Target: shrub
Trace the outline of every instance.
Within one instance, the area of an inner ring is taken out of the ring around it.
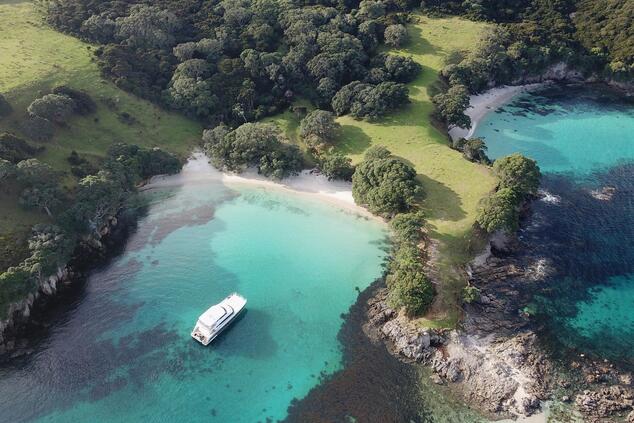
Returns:
[[[0,134],[0,159],[3,159],[15,164],[23,160],[31,158],[37,151],[37,149],[29,145],[27,142],[13,134],[4,132]]]
[[[499,189],[511,189],[521,196],[530,195],[535,195],[539,187],[541,175],[537,162],[518,153],[500,158],[495,161],[493,167],[493,172],[499,179]]]
[[[468,89],[462,85],[453,85],[447,92],[438,94],[432,98],[432,100],[436,108],[437,117],[443,121],[449,126],[456,126],[466,128],[471,127],[471,120],[464,112],[469,106],[470,99]]]
[[[404,84],[392,82],[383,82],[376,85],[363,83],[355,81],[343,87],[342,87],[332,99],[332,105],[333,109],[337,115],[342,115],[348,112],[355,118],[372,120],[376,119],[405,104],[409,103],[408,90]]]
[[[324,147],[331,142],[336,136],[340,126],[337,122],[335,122],[333,114],[330,112],[322,110],[314,110],[307,114],[302,120],[300,126],[300,135],[309,147],[319,149]]]
[[[97,110],[97,105],[87,93],[81,90],[74,89],[64,85],[53,88],[52,93],[55,94],[65,96],[69,98],[73,101],[73,112],[80,115],[87,115],[93,113]]]
[[[385,43],[390,46],[396,47],[400,47],[406,44],[408,40],[408,35],[407,30],[405,26],[401,24],[394,24],[386,27],[384,34]]]
[[[54,134],[54,125],[49,120],[39,116],[31,115],[22,123],[21,128],[22,132],[30,138],[37,141],[43,142],[48,141],[52,139]]]
[[[351,159],[340,153],[324,154],[319,160],[319,166],[321,171],[330,180],[338,179],[343,180],[350,181],[354,173],[355,169],[351,162]]]
[[[480,298],[480,290],[476,287],[472,286],[468,285],[470,286],[465,286],[462,291],[462,297],[464,302],[468,304],[470,304],[479,300]]]
[[[220,168],[239,172],[250,166],[256,167],[261,174],[280,179],[286,176],[299,172],[304,164],[301,153],[297,147],[282,142],[283,137],[275,125],[262,123],[246,123],[231,131],[223,126],[206,131],[203,134],[205,152],[212,158],[212,162]]]
[[[386,281],[389,291],[388,300],[393,307],[398,308],[403,307],[408,315],[415,315],[424,313],[431,304],[434,296],[434,290],[431,283],[425,274],[419,249],[411,245],[406,245],[400,247],[395,254],[390,266],[390,271],[387,277]]]
[[[483,199],[477,213],[476,220],[480,227],[490,233],[500,230],[508,232],[513,232],[517,230],[519,225],[518,207],[520,198],[516,192],[508,188],[503,188],[488,196]]]
[[[422,190],[416,178],[416,171],[409,165],[396,158],[384,147],[372,148],[368,150],[362,162],[358,165],[352,178],[353,186],[353,197],[358,204],[366,206],[373,213],[386,216],[390,216],[400,212],[408,211],[415,203],[418,197],[422,194]]]
[[[53,94],[48,94],[34,101],[28,106],[27,110],[31,115],[38,116],[53,122],[61,124],[65,123],[72,114],[75,108],[74,101],[69,97],[65,95]]]

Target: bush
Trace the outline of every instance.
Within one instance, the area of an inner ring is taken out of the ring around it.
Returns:
[[[348,112],[355,118],[373,120],[383,116],[389,112],[402,106],[409,103],[408,90],[404,84],[392,82],[382,82],[375,86],[371,84],[362,83],[359,81],[355,81],[343,87],[342,87],[332,99],[332,107],[337,115],[342,115]]]
[[[471,120],[464,112],[469,106],[470,101],[468,89],[462,85],[454,85],[447,92],[435,95],[432,100],[436,108],[437,117],[443,121],[449,126],[457,126],[463,128],[467,128],[471,126]]]
[[[518,207],[520,198],[516,192],[508,188],[503,188],[484,198],[477,213],[476,220],[480,227],[490,233],[500,230],[508,232],[514,232],[518,229],[519,225]]]
[[[352,178],[353,186],[353,196],[357,204],[364,205],[373,213],[386,216],[391,216],[397,213],[408,211],[422,194],[422,190],[416,178],[416,171],[410,166],[395,157],[384,147],[372,147],[367,151],[363,161],[358,165]]]
[[[390,225],[395,237],[395,242],[399,245],[407,243],[414,245],[418,245],[423,237],[422,228],[425,223],[424,213],[421,211],[416,211],[414,212],[397,214],[390,222]]]
[[[350,181],[354,173],[355,169],[351,162],[351,159],[340,153],[330,153],[322,156],[319,160],[319,166],[322,173],[330,180],[338,179],[343,180]]]
[[[3,159],[15,164],[19,162],[33,157],[33,156],[37,151],[37,149],[29,145],[27,142],[13,134],[4,132],[0,134],[0,159]]]
[[[181,161],[175,156],[158,148],[146,149],[133,144],[117,143],[111,146],[108,151],[108,159],[123,165],[123,166],[135,183],[140,179],[146,179],[156,175],[167,174],[173,174],[179,172],[182,166]]]
[[[400,47],[404,45],[408,42],[408,35],[407,30],[405,26],[401,24],[393,24],[395,25],[390,25],[385,29],[384,38],[387,45],[395,47]]]
[[[390,270],[386,280],[386,283],[389,290],[388,300],[391,306],[397,308],[403,307],[408,315],[416,315],[424,313],[432,303],[434,296],[434,290],[431,283],[425,274],[419,249],[411,245],[405,245],[398,249],[390,265]]]
[[[303,161],[301,153],[297,147],[282,142],[283,137],[275,125],[262,123],[246,123],[231,131],[225,126],[216,127],[212,130],[208,130],[203,133],[204,147],[205,152],[212,158],[212,162],[219,168],[240,172],[251,166],[256,167],[261,174],[280,179],[286,176],[299,172],[303,166]]]
[[[71,98],[65,95],[53,94],[48,94],[34,101],[28,106],[27,111],[32,115],[40,117],[59,124],[64,124],[73,113],[76,106]]]
[[[499,189],[513,189],[519,196],[534,195],[537,193],[539,187],[541,175],[539,167],[535,161],[517,153],[500,158],[495,161],[493,167],[493,172],[499,179]]]
[[[80,115],[87,115],[93,113],[97,110],[97,105],[87,93],[81,90],[74,89],[64,85],[53,88],[52,93],[55,94],[65,96],[73,100],[73,112]]]
[[[470,286],[465,286],[462,291],[462,297],[464,302],[468,304],[470,304],[479,300],[480,298],[480,290],[476,287],[472,286],[468,285]]]
[[[468,139],[460,138],[452,142],[452,148],[462,152],[465,158],[470,161],[482,163],[486,164],[490,163],[490,161],[486,154],[487,147],[483,139],[477,138],[472,138]]]
[[[31,115],[22,123],[21,128],[22,132],[30,138],[37,141],[43,142],[48,141],[52,139],[54,135],[54,125],[47,119],[43,118],[39,116]]]
[[[307,114],[302,120],[300,126],[300,136],[310,148],[321,149],[334,140],[340,127],[340,125],[335,121],[332,113],[324,110],[314,110]]]

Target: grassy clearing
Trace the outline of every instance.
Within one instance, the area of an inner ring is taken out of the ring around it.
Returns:
[[[122,141],[149,147],[157,146],[178,154],[187,154],[200,138],[202,127],[197,123],[178,114],[167,112],[148,102],[126,93],[101,77],[91,51],[94,47],[75,38],[55,31],[42,22],[42,16],[33,3],[16,1],[0,4],[0,87],[0,91],[13,106],[14,113],[0,122],[0,131],[20,132],[20,123],[26,115],[26,107],[36,98],[46,93],[53,87],[63,84],[88,92],[98,105],[97,113],[89,116],[72,118],[67,128],[57,128],[53,141],[40,144],[46,149],[36,157],[68,175],[69,165],[66,160],[72,150],[97,161],[112,143]],[[46,219],[42,214],[26,212],[17,204],[17,197],[10,187],[0,189],[0,234],[6,236],[26,230],[34,223]],[[119,117],[124,111],[136,120],[133,124],[124,123]],[[66,181],[70,185],[73,179],[67,176]]]
[[[471,229],[475,219],[476,208],[481,198],[493,188],[495,181],[486,167],[465,161],[460,153],[449,148],[447,136],[432,125],[431,114],[433,108],[428,91],[436,81],[448,55],[475,45],[486,25],[457,18],[430,18],[416,14],[417,22],[407,26],[411,41],[403,50],[389,50],[390,53],[410,56],[424,67],[418,79],[409,84],[411,104],[399,111],[377,122],[358,121],[349,116],[340,117],[338,121],[342,126],[341,136],[336,145],[339,151],[350,156],[357,163],[367,148],[373,145],[383,145],[414,166],[427,194],[423,206],[428,217],[428,228],[432,238],[438,243],[438,254],[433,259],[437,266],[439,283],[437,300],[427,318],[421,320],[421,324],[435,326],[454,326],[460,318],[461,311],[459,297],[465,282],[464,276],[457,269],[472,257],[472,251],[475,247]],[[296,134],[298,125],[297,117],[289,111],[273,119],[297,142]]]

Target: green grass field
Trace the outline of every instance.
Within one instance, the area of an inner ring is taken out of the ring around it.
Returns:
[[[186,155],[199,140],[202,128],[199,124],[178,114],[164,111],[149,102],[126,93],[102,78],[93,59],[92,46],[70,36],[57,32],[43,23],[41,14],[32,2],[14,1],[0,4],[0,91],[12,105],[14,113],[0,121],[0,131],[20,132],[20,122],[26,115],[26,108],[34,99],[49,92],[51,88],[63,84],[88,92],[98,105],[97,113],[84,117],[73,117],[66,128],[57,128],[54,139],[45,143],[39,143],[46,149],[36,157],[68,175],[69,165],[66,160],[72,150],[95,160],[102,156],[111,143],[121,141],[146,146],[158,146],[178,154]],[[45,219],[44,215],[34,212],[26,212],[17,203],[17,196],[10,187],[4,186],[0,191],[0,235],[6,238],[29,229],[34,223]],[[129,113],[137,122],[131,125],[122,122],[118,116],[124,112]],[[72,183],[72,178],[66,177],[67,183]]]
[[[450,53],[466,50],[475,45],[486,24],[469,21],[458,18],[431,18],[416,14],[418,22],[408,25],[410,43],[402,50],[389,50],[390,53],[410,56],[423,66],[423,70],[418,78],[409,84],[411,104],[377,122],[360,121],[348,116],[337,118],[342,127],[341,135],[336,144],[337,150],[350,156],[357,163],[367,148],[373,145],[383,145],[415,167],[427,195],[423,205],[428,218],[428,227],[431,238],[438,242],[439,254],[434,259],[441,284],[438,288],[438,297],[427,318],[421,320],[421,324],[437,326],[454,326],[460,317],[460,292],[466,281],[458,269],[472,257],[473,246],[472,228],[478,203],[494,186],[494,179],[486,167],[466,161],[459,152],[449,148],[448,139],[444,133],[432,125],[431,113],[433,108],[429,92]],[[297,142],[297,129],[299,124],[294,114],[287,112],[273,118],[289,137]]]

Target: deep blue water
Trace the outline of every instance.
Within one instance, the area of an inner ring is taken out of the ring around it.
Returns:
[[[634,365],[634,102],[604,87],[556,87],[518,96],[508,105],[486,116],[474,135],[485,138],[491,159],[515,152],[520,152],[536,160],[543,171],[542,189],[552,196],[532,203],[532,214],[520,236],[531,247],[531,254],[550,259],[557,271],[556,276],[542,284],[543,289],[537,292],[532,306],[544,328],[545,337],[556,346],[575,352],[591,353],[617,361],[627,366]],[[607,187],[612,198],[598,196]]]

